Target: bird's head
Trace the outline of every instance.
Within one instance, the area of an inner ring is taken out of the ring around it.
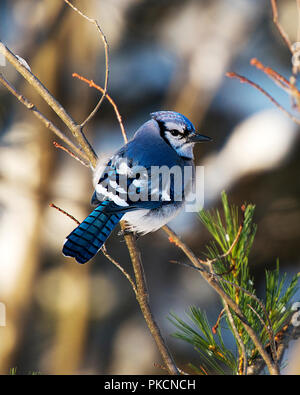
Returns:
[[[154,119],[158,124],[160,130],[160,134],[164,141],[169,145],[181,156],[189,159],[193,159],[193,147],[195,143],[200,142],[211,141],[211,138],[200,134],[196,132],[194,127],[192,123],[183,115],[179,113],[171,111],[158,111],[150,114],[152,119]]]

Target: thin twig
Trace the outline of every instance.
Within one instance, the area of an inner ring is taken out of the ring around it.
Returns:
[[[162,365],[155,362],[154,362],[153,366],[154,364],[154,366],[159,368],[167,372],[167,371],[166,367]],[[190,374],[186,372],[179,368],[178,369],[179,373],[182,375],[188,375]]]
[[[91,166],[88,163],[84,161],[78,156],[76,155],[67,148],[63,146],[55,141],[53,141],[53,145],[57,148],[62,150],[69,154],[71,157],[78,161],[83,165],[87,167]]]
[[[250,62],[251,65],[262,71],[270,78],[282,89],[290,95],[297,101],[295,102],[299,102],[300,97],[300,93],[296,86],[295,85],[295,80],[294,78],[294,83],[292,83],[271,68],[269,67],[264,66],[258,59],[254,58],[252,58]]]
[[[109,70],[109,57],[108,53],[109,49],[108,43],[105,35],[97,21],[97,20],[89,17],[82,12],[71,3],[67,0],[64,0],[66,4],[68,4],[72,9],[89,22],[95,25],[100,35],[104,45],[105,57],[105,76],[104,87],[101,98],[100,99],[97,104],[93,110],[84,121],[80,124],[81,128],[83,128],[87,123],[89,121],[92,119],[100,107],[107,93],[108,86]]]
[[[0,73],[0,83],[7,88],[7,90],[11,93],[28,109],[41,121],[42,121],[44,125],[59,137],[63,141],[70,146],[72,150],[82,157],[87,161],[88,160],[84,152],[78,147],[58,128],[46,117],[39,111],[35,105],[28,100],[25,96],[18,92],[14,86],[4,77],[2,73]]]
[[[268,334],[270,341],[270,347],[272,354],[273,359],[276,363],[278,361],[278,357],[277,355],[275,339],[273,330],[266,311],[265,308],[263,309],[268,319],[269,323],[268,325],[266,324],[259,314],[254,308],[254,307],[249,304],[248,305],[248,306],[254,313],[258,318],[263,326],[266,330]]]
[[[300,125],[300,119],[294,116],[283,107],[268,93],[261,87],[257,84],[245,77],[238,74],[234,72],[228,72],[227,74],[226,72],[226,76],[230,78],[234,78],[238,79],[241,83],[246,83],[258,90],[263,94],[280,110],[288,116],[291,120]]]
[[[130,283],[136,296],[137,296],[137,290],[135,285],[134,282],[131,277],[119,263],[109,255],[106,249],[105,245],[103,245],[101,249],[101,250],[105,257],[111,261],[123,274],[126,277]],[[62,209],[53,203],[49,203],[49,207],[54,208],[58,211],[66,216],[72,220],[78,225],[80,225],[80,221],[79,221],[72,215],[65,210]]]
[[[256,67],[257,69],[262,71],[284,90],[289,93],[291,92],[291,89],[295,89],[295,86],[290,83],[287,79],[278,73],[270,67],[267,67],[262,64],[258,59],[254,58],[253,57],[250,61],[250,65]]]
[[[225,310],[224,307],[219,314],[219,315],[215,324],[212,328],[212,329],[213,334],[216,334],[217,328],[219,327],[220,321],[224,314]]]
[[[97,156],[84,134],[81,126],[77,124],[60,103],[52,96],[48,90],[35,75],[24,66],[18,59],[12,51],[0,41],[0,51],[12,65],[28,82],[39,94],[54,111],[58,115],[68,128],[71,132],[86,155],[91,164],[93,168],[96,166]]]
[[[119,112],[118,108],[115,102],[111,97],[110,95],[106,94],[107,99],[111,104],[115,112],[117,119],[119,123],[124,142],[126,144],[128,140],[121,116]],[[84,82],[88,84],[89,86],[94,88],[104,93],[104,89],[98,85],[92,80],[87,79],[84,77],[76,73],[73,73],[72,76],[79,79]]]
[[[74,216],[70,214],[66,211],[62,209],[53,203],[51,203],[50,202],[49,207],[54,208],[61,213],[65,215],[72,220],[78,225],[80,225],[80,221],[77,220]]]
[[[123,274],[128,280],[129,281],[136,296],[137,298],[138,292],[136,286],[134,282],[128,272],[114,259],[108,253],[104,244],[101,249],[101,250],[105,257],[113,263]]]
[[[285,43],[289,49],[292,54],[293,54],[292,44],[287,34],[279,22],[278,17],[277,0],[270,0],[271,2],[272,11],[273,15],[273,21],[279,32]]]
[[[239,334],[235,324],[234,321],[234,320],[229,307],[227,303],[225,302],[224,304],[226,313],[231,326],[235,337],[240,347],[241,354],[240,358],[242,358],[243,362],[243,375],[246,375],[247,373],[247,365],[248,365],[246,349],[244,344]]]
[[[240,237],[243,227],[243,222],[239,227],[238,231],[235,238],[233,242],[230,246],[229,248],[224,254],[220,255],[217,257],[210,260],[208,258],[206,261],[202,260],[199,257],[199,261],[203,264],[208,265],[213,264],[218,261],[225,258],[225,257],[229,256],[233,249],[237,243]],[[232,270],[231,268],[230,271]]]

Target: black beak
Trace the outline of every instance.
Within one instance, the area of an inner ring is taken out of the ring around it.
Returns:
[[[207,142],[212,141],[212,138],[209,137],[204,135],[198,134],[195,133],[190,136],[189,137],[189,141],[195,143],[203,142]]]

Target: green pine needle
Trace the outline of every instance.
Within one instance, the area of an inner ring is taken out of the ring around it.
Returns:
[[[222,273],[220,283],[223,289],[237,304],[265,347],[270,344],[270,332],[267,328],[270,321],[274,336],[281,330],[291,315],[291,299],[295,292],[299,277],[295,276],[287,283],[286,274],[280,276],[278,260],[274,271],[266,271],[266,288],[264,301],[258,302],[253,278],[250,273],[249,266],[249,256],[254,240],[257,228],[253,221],[255,206],[251,204],[244,204],[243,210],[233,205],[229,205],[226,193],[222,191],[222,198],[223,210],[221,214],[218,210],[202,210],[199,214],[200,219],[213,238],[206,248],[205,256],[210,260],[214,261],[213,266],[215,273]],[[232,374],[237,374],[239,367],[238,357],[224,344],[222,333],[224,329],[228,330],[235,336],[227,316],[223,321],[226,327],[221,330],[220,325],[214,335],[208,320],[206,314],[196,307],[191,307],[188,316],[188,322],[177,317],[173,312],[170,317],[171,322],[176,326],[177,330],[174,336],[191,344],[201,356],[201,366],[195,369],[198,374],[203,374],[207,371],[224,374],[224,368],[229,369]],[[252,363],[259,354],[239,319],[233,314],[234,322],[240,337],[245,346],[248,362]],[[229,250],[237,236],[242,223],[242,228],[239,238],[228,256],[219,258]],[[238,340],[236,339],[236,349],[241,352]],[[265,306],[263,310],[261,303]]]

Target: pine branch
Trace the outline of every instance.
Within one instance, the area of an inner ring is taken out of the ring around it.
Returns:
[[[211,335],[207,335],[207,329],[204,325],[205,317],[202,312],[198,311],[198,326],[202,333],[202,339],[210,339],[208,344],[195,340],[189,327],[181,320],[176,320],[184,334],[183,339],[195,345],[202,356],[208,353],[212,346],[215,346],[211,337],[220,328],[219,323],[221,318],[226,316],[228,327],[235,338],[240,355],[232,373],[247,374],[261,370],[266,364],[271,374],[279,374],[279,364],[281,357],[278,347],[278,340],[291,313],[291,298],[295,292],[298,279],[295,275],[284,291],[285,276],[280,280],[278,262],[275,270],[266,272],[266,294],[265,303],[257,297],[248,266],[248,258],[257,227],[253,223],[254,205],[242,205],[242,220],[240,224],[238,207],[229,206],[226,194],[223,191],[222,196],[224,220],[218,210],[202,211],[199,217],[211,234],[214,240],[207,246],[206,260],[197,258],[189,249],[170,229],[165,228],[170,240],[183,250],[191,262],[185,265],[199,271],[221,297],[224,308],[221,313],[216,324],[211,328]],[[225,261],[233,266],[233,270],[224,272]],[[224,358],[224,363],[230,367],[230,361]],[[219,343],[223,338],[219,336]],[[223,349],[223,356],[227,352]],[[188,330],[191,336],[187,336]],[[253,368],[254,364],[258,368]]]

